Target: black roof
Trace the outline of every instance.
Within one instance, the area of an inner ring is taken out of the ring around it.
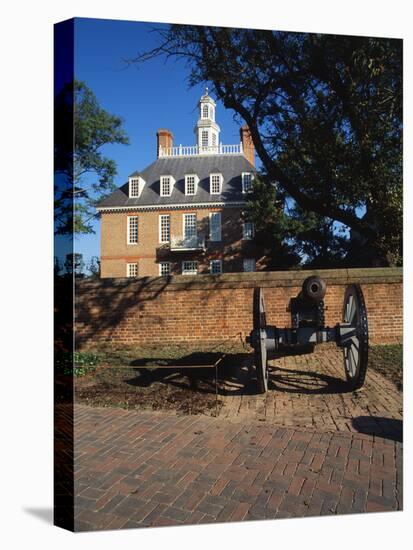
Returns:
[[[99,203],[97,208],[104,207],[159,206],[171,204],[189,204],[215,202],[244,201],[245,197],[242,193],[241,172],[255,172],[255,167],[242,154],[232,155],[219,155],[184,157],[167,157],[158,159],[141,172],[135,171],[130,177],[140,175],[146,182],[139,198],[128,198],[128,182],[123,185]],[[160,178],[164,175],[171,175],[176,180],[170,197],[160,197]],[[209,175],[217,171],[223,175],[222,191],[220,195],[210,195]],[[199,180],[197,192],[194,196],[185,196],[185,174],[197,174]]]

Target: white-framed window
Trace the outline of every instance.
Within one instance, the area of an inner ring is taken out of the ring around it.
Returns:
[[[208,145],[208,130],[202,130],[201,135],[201,143],[202,147],[207,147]]]
[[[210,236],[209,234],[210,241],[221,241],[221,212],[210,212],[209,219],[210,217]]]
[[[209,114],[209,110],[208,105],[203,105],[202,114],[202,118],[208,118]]]
[[[252,272],[256,271],[256,262],[254,258],[244,258],[243,263],[243,271],[246,272]]]
[[[160,176],[160,196],[171,196],[173,186],[174,182],[174,178],[170,175]]]
[[[159,242],[162,243],[166,243],[170,242],[170,217],[169,213],[164,215],[160,215],[159,218]]]
[[[210,194],[220,194],[221,192],[222,179],[222,175],[218,173],[213,173],[215,174],[210,174]]]
[[[127,263],[127,277],[138,277],[138,263],[136,262],[134,263]]]
[[[196,193],[197,188],[198,178],[196,174],[189,174],[185,175],[185,195],[195,195]]]
[[[217,144],[217,135],[214,133],[212,133],[212,146],[216,146]]]
[[[141,178],[139,177],[130,177],[129,180],[129,197],[132,198],[139,198],[140,194],[141,186]]]
[[[218,259],[219,260],[211,260],[210,263],[210,273],[213,274],[218,274],[222,273],[222,260]]]
[[[254,235],[254,226],[253,222],[252,222],[247,221],[243,223],[243,239],[248,240],[249,240],[253,239]]]
[[[127,219],[127,244],[132,245],[137,244],[138,242],[138,216],[128,216]]]
[[[183,235],[185,239],[193,237],[197,235],[197,218],[196,213],[192,213],[188,214],[183,214]]]
[[[243,172],[242,175],[242,192],[245,193],[252,191],[253,174],[249,172]]]
[[[161,262],[159,265],[159,272],[160,276],[169,276],[171,271],[170,264],[170,262]]]
[[[196,275],[198,271],[198,262],[196,261],[183,261],[182,264],[182,274],[185,275]]]

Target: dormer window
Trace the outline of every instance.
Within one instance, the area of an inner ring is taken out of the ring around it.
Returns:
[[[189,196],[194,195],[195,195],[197,190],[197,186],[199,179],[197,175],[195,174],[188,174],[186,175],[185,176],[185,195]]]
[[[249,172],[247,173],[243,172],[242,175],[242,192],[245,193],[252,191],[252,188],[253,174]]]
[[[214,174],[210,174],[210,194],[219,194],[221,193],[222,183],[222,174],[218,173],[212,173]]]
[[[169,175],[165,176],[161,176],[160,179],[160,196],[164,197],[169,196],[171,196],[173,186],[174,182],[175,181],[173,177]]]
[[[209,114],[209,110],[208,105],[204,105],[202,109],[202,117],[204,118],[208,118]]]
[[[137,176],[135,177],[130,177],[129,180],[129,198],[139,198],[141,192],[144,184],[144,180],[141,177]]]

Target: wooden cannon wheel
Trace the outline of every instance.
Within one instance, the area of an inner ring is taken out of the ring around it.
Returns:
[[[368,362],[368,328],[367,313],[363,294],[359,284],[351,284],[346,288],[343,306],[343,322],[354,327],[354,333],[343,348],[344,360],[344,367],[347,380],[354,391],[363,386],[366,374]]]
[[[265,304],[262,289],[258,287],[254,289],[253,302],[253,328],[259,335],[259,341],[254,344],[254,355],[258,389],[259,393],[265,393],[268,389],[268,364],[267,351],[265,343],[266,333],[265,329],[267,325],[266,321]]]
[[[364,385],[368,362],[368,324],[366,307],[360,284],[352,284],[346,287],[343,306],[343,324],[336,327],[335,340],[343,349],[344,368],[346,377],[351,389],[356,390]],[[254,349],[254,360],[256,372],[258,392],[265,393],[268,389],[268,362],[267,337],[268,331],[263,293],[261,288],[255,288],[253,298],[253,330],[250,336],[249,342]],[[314,326],[314,330],[319,331],[325,342],[331,341],[331,334],[334,334],[333,330],[323,326],[322,327]],[[293,329],[284,329],[285,334]],[[341,336],[340,330],[344,331]],[[287,346],[292,345],[287,342]],[[317,331],[317,340],[319,336]]]

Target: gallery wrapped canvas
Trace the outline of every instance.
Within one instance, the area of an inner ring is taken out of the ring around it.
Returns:
[[[397,39],[189,25],[75,18],[55,25],[55,277],[55,525],[74,531],[152,527],[402,510],[402,389],[402,41]]]

